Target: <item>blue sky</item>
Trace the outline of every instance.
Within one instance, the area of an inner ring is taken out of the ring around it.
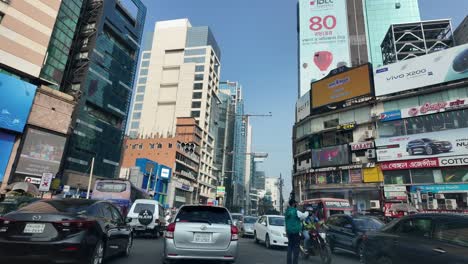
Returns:
[[[295,102],[297,94],[297,57],[296,0],[236,0],[232,1],[222,0],[142,0],[148,8],[146,22],[145,31],[153,31],[155,21],[183,18],[189,18],[193,26],[210,26],[221,49],[222,57],[221,80],[240,81],[243,86],[247,113],[256,114],[273,113],[273,117],[252,118],[253,130],[253,147],[256,152],[269,152],[269,157],[262,165],[268,176],[278,176],[281,172],[289,181],[292,167],[292,160],[291,139],[295,113]],[[467,14],[468,6],[468,0],[419,0],[422,19],[432,19],[451,18],[454,29]],[[285,194],[290,191],[286,189]]]

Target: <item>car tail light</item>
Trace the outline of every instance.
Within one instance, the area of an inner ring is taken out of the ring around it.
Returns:
[[[7,231],[8,229],[9,224],[13,223],[14,221],[10,219],[4,218],[0,218],[0,233],[3,233]]]
[[[237,241],[238,239],[238,234],[239,232],[237,227],[232,225],[231,226],[231,241]]]
[[[64,221],[54,222],[54,225],[60,230],[66,232],[78,232],[84,230],[86,230],[91,228],[95,225],[96,221],[80,220],[66,220],[68,221]]]
[[[176,225],[176,223],[172,223],[168,225],[165,232],[165,238],[172,239],[174,238],[174,234]]]
[[[368,236],[365,234],[363,234],[362,237],[362,241],[367,241],[368,240]]]

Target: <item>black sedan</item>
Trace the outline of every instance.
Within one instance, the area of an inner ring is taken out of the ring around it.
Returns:
[[[363,243],[367,238],[367,233],[378,230],[384,226],[383,222],[376,218],[371,216],[363,216],[357,215],[353,216],[344,214],[342,215],[334,215],[328,218],[326,225],[327,229],[326,233],[326,237],[332,251],[338,249],[354,253],[359,256],[362,255]]]
[[[367,239],[364,244],[364,254],[361,262],[371,264],[390,264],[394,263],[403,264],[412,264],[416,263],[435,264],[445,263],[450,264],[458,264],[467,263],[468,257],[468,216],[451,214],[415,214],[398,219],[386,226],[380,231],[372,234],[368,234]]]
[[[102,263],[104,258],[115,255],[129,256],[133,242],[133,238],[131,230],[118,210],[113,204],[103,201],[76,199],[64,199],[62,200],[42,200],[28,205],[17,211],[7,214],[0,219],[0,263],[14,263],[9,261],[19,260],[34,263],[38,261],[45,261],[49,263],[70,263],[97,264]]]

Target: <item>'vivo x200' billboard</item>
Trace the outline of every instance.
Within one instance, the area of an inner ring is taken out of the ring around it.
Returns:
[[[300,96],[309,91],[311,82],[321,79],[328,74],[331,70],[343,65],[351,66],[350,61],[346,0],[299,0],[299,24],[300,78]]]

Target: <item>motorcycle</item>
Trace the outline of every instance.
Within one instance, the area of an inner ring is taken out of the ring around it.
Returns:
[[[302,234],[301,235],[300,250],[300,254],[303,259],[307,259],[311,256],[319,256],[323,264],[330,264],[332,260],[332,255],[331,250],[325,239],[325,232],[322,232],[317,230],[309,230],[310,241],[309,244],[309,248],[306,248],[304,244],[304,238]]]

